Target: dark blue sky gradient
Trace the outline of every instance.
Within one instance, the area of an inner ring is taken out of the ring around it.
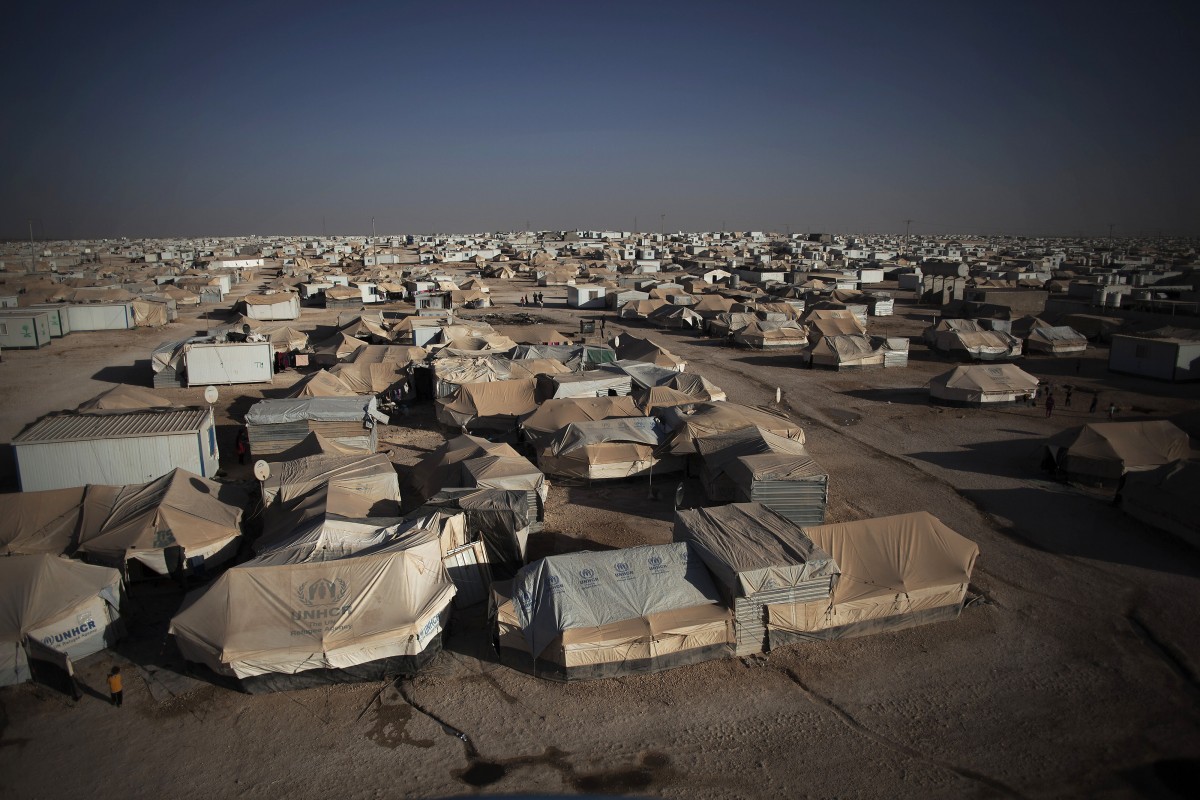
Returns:
[[[0,68],[6,111],[0,118],[0,236],[25,236],[27,218],[39,219],[39,237],[180,236],[322,232],[369,233],[372,215],[380,233],[583,227],[656,230],[665,212],[667,229],[772,229],[898,232],[911,217],[914,231],[1094,235],[1108,231],[1200,234],[1200,17],[1195,4],[621,3],[545,3],[30,3],[8,8]]]

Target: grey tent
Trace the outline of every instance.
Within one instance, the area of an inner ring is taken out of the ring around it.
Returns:
[[[712,572],[723,595],[734,611],[737,656],[770,650],[774,644],[766,617],[766,606],[827,601],[837,581],[840,570],[832,557],[809,539],[800,527],[758,503],[738,503],[729,505],[676,512],[674,540],[688,542]]]
[[[495,584],[492,611],[502,662],[546,678],[565,681],[651,672],[726,656],[730,653],[731,619],[703,562],[691,555],[685,542],[601,552],[587,552],[547,557],[523,568],[510,584]]]

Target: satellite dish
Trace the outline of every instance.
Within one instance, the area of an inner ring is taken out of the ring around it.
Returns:
[[[271,472],[269,463],[264,460],[259,460],[255,462],[253,469],[253,473],[256,479],[260,481],[266,481],[270,476]]]
[[[211,405],[215,404],[220,396],[215,386],[209,385],[204,389],[204,398],[205,402]]]
[[[249,335],[251,332],[251,328],[248,323],[244,323],[242,327],[242,331],[244,335]]]

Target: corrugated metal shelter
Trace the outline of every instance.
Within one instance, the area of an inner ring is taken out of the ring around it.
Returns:
[[[828,474],[806,451],[804,444],[756,427],[750,427],[699,440],[697,444],[702,460],[701,479],[707,496],[714,501],[735,501],[760,503],[799,525],[822,524],[824,520],[828,497]]]
[[[71,304],[66,306],[70,329],[74,332],[101,330],[125,330],[135,327],[135,315],[132,302],[122,303],[88,304]]]
[[[143,483],[180,468],[204,477],[216,474],[219,459],[214,422],[208,409],[183,408],[97,413],[67,413],[41,419],[12,439],[23,491],[35,491],[93,484],[117,485]]]
[[[676,542],[688,542],[712,573],[725,600],[733,609],[736,652],[739,656],[768,651],[774,644],[767,618],[767,607],[827,601],[837,581],[840,570],[832,557],[809,539],[798,525],[758,503],[741,503],[676,512],[673,536]]]
[[[374,397],[318,397],[263,400],[253,406],[247,414],[246,421],[252,451],[257,458],[279,455],[300,444],[309,434],[313,433],[350,453],[356,452],[372,454],[376,451],[377,441],[376,422],[386,422],[387,418],[380,414]]]

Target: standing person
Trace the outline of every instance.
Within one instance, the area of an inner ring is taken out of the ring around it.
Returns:
[[[248,449],[248,434],[246,428],[242,427],[239,431],[235,443],[235,449],[238,456],[239,465],[244,465],[246,456]]]
[[[1118,408],[1115,402],[1110,402],[1108,409],[1108,419],[1113,420],[1118,410]]]
[[[1046,417],[1050,417],[1052,414],[1055,406],[1055,402],[1054,398],[1052,394],[1048,394],[1045,403]]]
[[[1073,385],[1065,385],[1065,398],[1064,403],[1065,407],[1070,408],[1073,389]]]
[[[1097,410],[1098,402],[1098,393],[1094,393],[1089,408],[1089,413],[1093,413]]]
[[[107,679],[108,686],[110,690],[111,701],[114,706],[119,707],[122,705],[123,697],[123,684],[119,666],[113,666]]]

